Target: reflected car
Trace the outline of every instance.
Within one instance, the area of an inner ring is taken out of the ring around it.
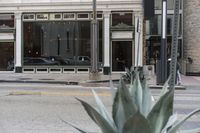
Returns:
[[[89,57],[87,56],[78,56],[77,59],[77,64],[80,65],[91,65],[91,61]]]
[[[70,63],[62,58],[63,57],[57,56],[51,56],[47,57],[43,57],[45,58],[52,61],[53,62],[59,63],[57,64],[59,65],[66,65],[70,64]]]
[[[34,58],[29,57],[31,58],[24,58],[24,65],[59,65],[59,63],[57,62],[52,61],[45,58],[39,57],[38,58],[32,57]]]

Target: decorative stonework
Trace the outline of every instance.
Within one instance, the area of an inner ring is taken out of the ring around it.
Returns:
[[[200,73],[200,22],[200,16],[199,18],[200,10],[200,1],[198,0],[184,0],[184,20],[183,19],[184,25],[184,53],[186,60],[189,56],[193,61],[193,63],[187,65],[187,72],[198,73]]]

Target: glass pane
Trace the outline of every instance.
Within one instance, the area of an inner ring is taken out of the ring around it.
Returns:
[[[78,14],[78,18],[89,18],[89,14],[80,14],[82,13]]]
[[[0,28],[13,28],[14,26],[14,15],[8,14],[0,14]]]
[[[77,32],[79,40],[77,43],[78,43],[77,48],[77,65],[90,65],[90,48],[91,50],[90,43],[91,43],[90,40],[90,30],[91,32],[90,27],[90,21],[81,21],[77,22]]]
[[[91,21],[57,21],[53,22],[49,21],[47,22],[24,22],[24,55],[25,59],[24,61],[24,65],[86,65],[90,66],[90,62],[91,56],[90,57],[91,47],[90,36],[91,28],[90,30],[91,25]],[[99,24],[99,56],[101,62],[102,60],[102,20]],[[37,59],[44,61],[39,63]]]
[[[132,13],[112,13],[112,26],[114,26],[122,24],[129,26],[133,26],[133,18]]]
[[[112,71],[125,71],[125,68],[129,68],[129,70],[132,65],[132,41],[113,41],[112,44]]]
[[[0,56],[3,57],[0,61],[0,71],[13,71],[14,67],[14,43],[12,42],[0,42]]]
[[[161,15],[155,15],[155,16],[150,22],[150,34],[153,35],[161,35]]]
[[[162,0],[155,0],[155,9],[157,10],[161,10],[162,8]],[[174,7],[174,0],[167,0],[167,9],[172,10]]]

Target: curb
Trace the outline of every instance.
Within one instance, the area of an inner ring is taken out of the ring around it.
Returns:
[[[69,81],[71,82],[61,81],[34,81],[20,80],[0,80],[0,83],[34,83],[45,84],[43,83],[52,84],[57,84],[72,85],[79,85],[79,83],[77,82],[73,82]]]
[[[149,85],[149,88],[152,89],[162,89],[163,86],[161,85]],[[181,85],[182,86],[175,86],[175,90],[186,90],[186,87]]]
[[[72,81],[66,82],[68,81],[35,81],[19,80],[0,80],[0,83],[31,83],[46,84],[55,84],[70,85],[80,85],[84,87],[110,87],[110,83],[108,82],[111,80],[106,80],[94,81],[78,82]],[[162,89],[163,86],[161,85],[149,85],[149,88],[152,89]],[[175,89],[178,90],[186,90],[187,86],[175,86]],[[118,79],[116,79],[111,81],[115,82],[117,82],[120,80]]]

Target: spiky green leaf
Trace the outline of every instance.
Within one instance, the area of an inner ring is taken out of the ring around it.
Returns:
[[[61,118],[60,119],[61,121],[69,125],[77,130],[81,133],[89,133],[89,132],[82,129],[78,127],[73,124],[66,121]]]
[[[160,133],[164,127],[167,123],[168,120],[172,114],[173,110],[173,100],[174,90],[170,90],[170,91],[163,95],[156,103],[153,107],[147,118],[148,118],[149,122],[150,122],[153,133]]]
[[[170,78],[171,80],[171,76],[169,76],[169,77],[163,86],[160,94],[160,98],[162,96],[169,91],[168,89]]]
[[[110,90],[112,95],[113,101],[116,93],[116,90],[113,84],[113,82],[110,76]]]
[[[109,114],[101,100],[98,96],[94,90],[92,90],[93,94],[94,95],[97,106],[98,111],[104,118],[105,119],[107,120],[112,127],[113,129],[117,129],[116,128],[115,124],[112,118]]]
[[[90,117],[101,129],[103,133],[116,133],[117,130],[113,128],[111,124],[95,109],[87,103],[82,100],[81,100],[77,98],[75,98],[79,101],[80,101],[86,111]]]
[[[135,104],[133,102],[129,93],[128,89],[125,84],[123,80],[121,80],[120,82],[120,86],[119,84],[118,89],[114,100],[112,114],[113,114],[113,118],[117,127],[118,127],[119,132],[121,132],[125,123],[131,115],[135,114],[137,112],[137,108]]]
[[[178,122],[171,128],[170,129],[168,132],[169,133],[176,133],[176,132],[181,126],[185,121],[197,113],[199,113],[200,111],[200,109],[197,109],[195,110],[186,116],[181,120]]]
[[[165,127],[163,128],[161,133],[166,133],[167,132],[167,128],[168,129],[174,125],[177,120],[177,114],[175,114],[171,116],[168,121]]]
[[[123,133],[151,133],[150,125],[149,124],[147,120],[148,119],[144,119],[146,118],[138,112],[135,114],[127,120],[125,124],[123,129]]]
[[[129,91],[130,91],[130,94],[134,103],[138,106],[137,107],[142,114],[142,110],[143,96],[143,91],[141,83],[139,77],[139,72],[137,72],[135,76],[135,77],[134,81],[132,86],[131,84]]]
[[[147,117],[152,108],[152,104],[153,106],[152,101],[152,96],[150,90],[145,82],[144,81],[143,94],[142,107],[142,111],[141,111],[144,116]]]

